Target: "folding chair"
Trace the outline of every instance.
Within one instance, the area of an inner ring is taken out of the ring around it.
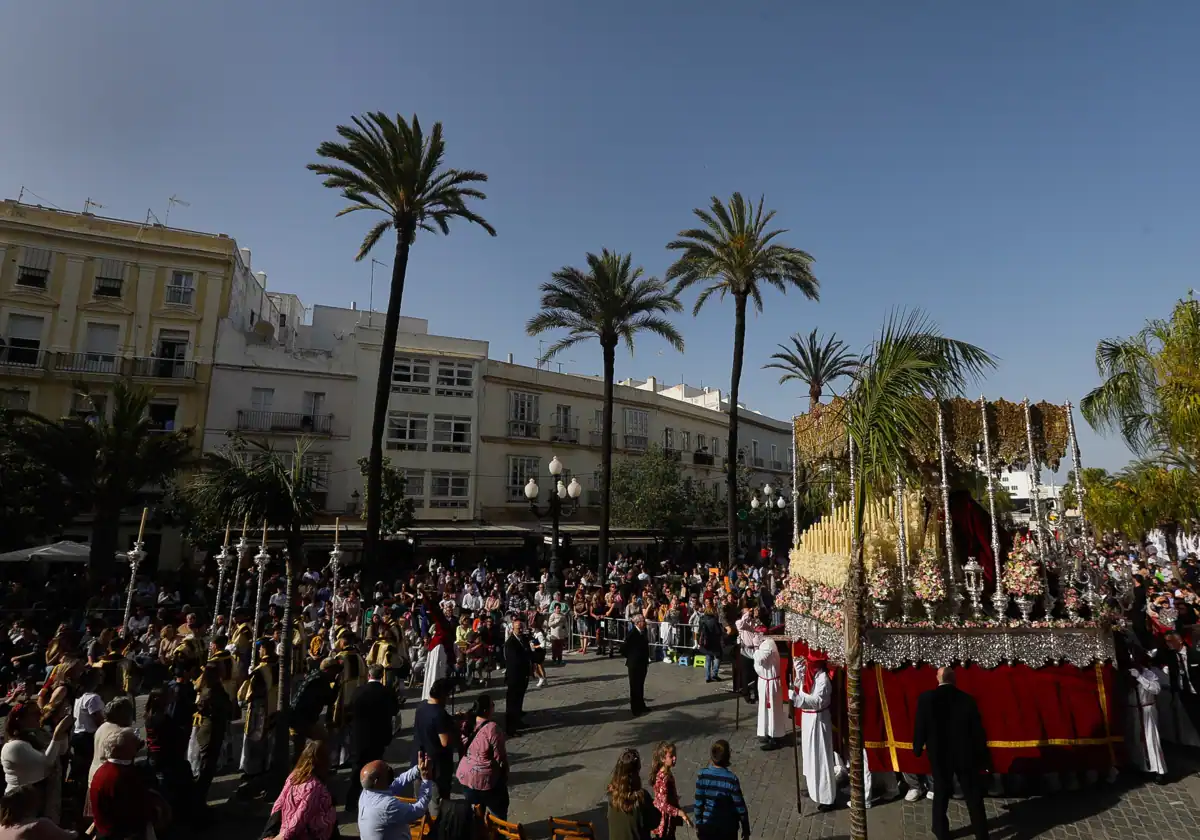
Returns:
[[[549,817],[548,822],[552,840],[596,840],[594,826],[591,822],[582,822],[554,817]]]

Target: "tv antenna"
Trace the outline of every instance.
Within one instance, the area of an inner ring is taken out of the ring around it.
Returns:
[[[164,227],[169,219],[170,213],[175,205],[179,205],[183,207],[191,207],[190,202],[181,199],[176,195],[173,194],[168,200],[168,208],[164,223]]]
[[[92,200],[88,196],[85,200],[83,212],[87,214],[91,212],[91,208],[103,209],[104,205]]]

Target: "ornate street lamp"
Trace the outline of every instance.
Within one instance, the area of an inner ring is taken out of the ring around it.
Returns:
[[[529,500],[531,512],[540,519],[550,518],[552,525],[552,544],[548,585],[549,592],[560,591],[562,586],[561,563],[559,552],[559,539],[560,518],[574,513],[577,508],[577,501],[583,490],[576,478],[572,478],[569,485],[565,485],[559,478],[563,470],[563,465],[555,456],[547,467],[556,486],[549,495],[545,510],[539,508],[537,502],[539,488],[534,478],[530,478],[524,489],[525,496]]]
[[[761,490],[767,501],[763,502],[755,495],[751,501],[751,509],[756,510],[765,505],[766,519],[766,546],[773,556],[773,533],[771,529],[771,520],[773,509],[778,509],[781,515],[787,503],[781,494],[776,498],[776,489],[770,483],[766,483]]]

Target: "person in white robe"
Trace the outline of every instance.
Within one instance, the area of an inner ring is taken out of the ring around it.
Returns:
[[[833,699],[833,687],[823,659],[811,654],[806,661],[797,661],[797,678],[793,695],[795,704],[802,714],[801,741],[803,770],[809,796],[822,812],[833,810],[836,797],[835,768],[832,735],[831,707]]]
[[[1158,725],[1157,699],[1162,689],[1158,675],[1153,668],[1147,666],[1142,656],[1142,661],[1137,661],[1129,671],[1132,681],[1130,691],[1130,724],[1127,728],[1130,744],[1129,753],[1131,762],[1141,771],[1154,774],[1159,783],[1164,782],[1167,771]]]
[[[754,654],[754,664],[758,685],[758,715],[757,736],[763,741],[761,749],[766,750],[778,749],[781,745],[780,740],[784,734],[786,722],[786,701],[781,681],[779,653],[775,642],[769,639],[762,639]]]
[[[422,694],[422,700],[426,701],[430,698],[431,688],[435,682],[448,676],[450,672],[451,662],[446,650],[448,642],[453,639],[447,622],[438,605],[427,595],[427,606],[431,615],[430,639],[426,646],[428,656],[425,664]]]

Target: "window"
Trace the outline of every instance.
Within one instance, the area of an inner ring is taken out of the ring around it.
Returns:
[[[323,414],[326,395],[324,392],[316,392],[304,391],[302,398],[302,414],[310,417]]]
[[[540,438],[539,411],[539,395],[525,392],[509,391],[509,437]]]
[[[97,262],[97,273],[94,280],[93,297],[98,298],[102,297],[117,298],[121,297],[123,286],[123,263],[118,276],[107,276],[112,272],[106,271],[101,275],[102,264],[110,261],[103,260]]]
[[[111,373],[117,372],[117,348],[119,329],[118,325],[110,324],[88,323],[86,327],[84,369],[90,372]]]
[[[527,500],[524,494],[524,487],[531,478],[536,480],[539,476],[540,468],[540,458],[525,456],[508,456],[508,502],[526,502]]]
[[[664,449],[671,450],[675,449],[675,442],[674,429],[670,427],[665,427],[663,434],[663,443]]]
[[[439,360],[437,366],[437,385],[436,394],[444,396],[450,396],[469,397],[473,395],[472,391],[474,371],[474,363],[451,360]]]
[[[9,315],[7,323],[6,345],[0,348],[0,360],[10,365],[38,366],[41,355],[40,344],[44,322],[42,317],[14,314]]]
[[[433,452],[447,452],[470,453],[472,443],[471,416],[434,415]]]
[[[757,460],[759,457],[759,442],[756,440],[752,440],[751,453],[753,458]]]
[[[404,477],[405,483],[404,495],[406,499],[411,499],[414,508],[425,508],[425,471],[414,469],[399,469],[398,472]]]
[[[420,394],[428,394],[430,382],[430,361],[426,359],[407,357],[396,357],[393,364],[392,387],[393,392]]]
[[[556,430],[564,431],[571,429],[572,425],[571,405],[558,404],[555,409],[554,424]]]
[[[711,439],[711,453],[714,458],[719,457],[721,448],[719,437],[713,436]]]
[[[648,412],[643,410],[629,409],[624,409],[624,426],[626,435],[633,435],[648,436],[649,418]]]
[[[681,431],[681,450],[686,452],[691,451],[691,435],[689,431]]]
[[[23,247],[18,269],[16,284],[24,287],[45,290],[48,284],[52,254],[49,250],[27,247]]]
[[[174,402],[163,401],[161,402],[152,402],[148,407],[147,413],[153,430],[165,432],[169,432],[175,429],[176,416],[178,405]]]
[[[430,508],[466,508],[469,504],[469,472],[463,471],[431,471]]]
[[[301,461],[301,468],[306,474],[310,490],[321,493],[327,489],[330,466],[330,457],[328,453],[316,453],[310,452],[303,455]]]
[[[781,463],[778,458],[778,448],[776,444],[771,444],[771,465],[773,469],[781,469]]]
[[[270,388],[251,388],[251,407],[253,411],[268,413],[272,411],[273,403],[274,389]]]
[[[172,271],[171,280],[166,289],[165,303],[169,304],[187,306],[192,306],[194,291],[194,273],[185,271]]]
[[[386,437],[386,449],[400,451],[426,451],[428,434],[428,415],[407,412],[393,411],[389,412]]]
[[[163,329],[159,331],[156,358],[180,361],[185,360],[190,336],[187,331]]]
[[[30,392],[27,390],[19,390],[11,389],[9,390],[0,390],[0,409],[19,410],[28,410],[30,402]]]
[[[696,452],[704,452],[706,449],[706,439],[705,435],[701,434],[697,434],[696,439]]]
[[[281,329],[286,327],[286,313],[279,313],[279,326]]]

